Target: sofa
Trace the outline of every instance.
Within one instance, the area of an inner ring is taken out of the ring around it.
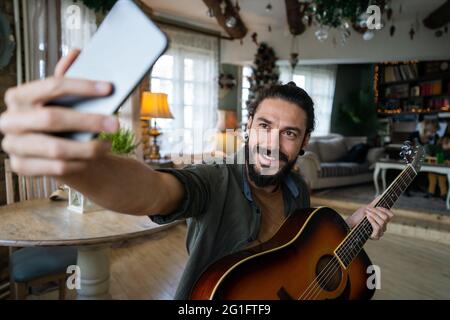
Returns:
[[[344,186],[369,182],[373,180],[373,169],[376,163],[382,156],[384,152],[384,148],[371,148],[367,147],[367,137],[347,137],[337,134],[330,134],[330,135],[311,138],[304,155],[299,157],[296,164],[296,168],[304,178],[311,190]],[[350,150],[354,150],[356,145],[365,147],[367,152],[367,156],[364,155],[364,161],[350,162],[346,160]]]

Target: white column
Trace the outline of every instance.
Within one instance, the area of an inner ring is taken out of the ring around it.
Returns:
[[[103,246],[94,246],[78,247],[78,259],[77,264],[80,269],[81,287],[77,291],[77,299],[83,300],[88,299],[112,299],[109,292],[110,280],[110,245],[105,245]]]

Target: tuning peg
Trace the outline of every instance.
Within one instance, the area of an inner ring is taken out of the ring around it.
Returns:
[[[409,141],[405,141],[401,148],[404,149],[408,149],[412,148],[412,143]]]
[[[408,150],[412,148],[411,145],[403,144],[405,145],[402,145],[401,149],[404,150]]]

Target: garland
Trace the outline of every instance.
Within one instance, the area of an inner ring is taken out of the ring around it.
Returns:
[[[314,0],[309,9],[309,13],[314,16],[315,20],[321,25],[337,28],[342,25],[344,21],[346,21],[351,24],[357,23],[361,16],[366,10],[370,2],[369,0]]]
[[[272,47],[269,46],[265,43],[261,43],[256,53],[254,63],[254,67],[252,67],[252,75],[248,79],[250,83],[249,95],[248,99],[247,104],[248,105],[255,100],[258,93],[263,89],[279,83],[279,73],[278,69],[276,65],[277,57]]]

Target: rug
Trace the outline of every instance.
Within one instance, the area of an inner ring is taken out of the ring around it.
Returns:
[[[344,187],[339,187],[315,191],[312,194],[313,197],[326,199],[329,200],[338,200],[344,202],[346,201],[363,204],[368,204],[374,199],[375,193],[375,189],[372,183],[366,183],[368,184],[363,184]],[[394,206],[396,208],[407,210],[432,213],[446,215],[450,215],[450,210],[447,210],[445,201],[439,198],[424,198],[424,193],[412,191],[410,197],[403,195],[400,197]]]

